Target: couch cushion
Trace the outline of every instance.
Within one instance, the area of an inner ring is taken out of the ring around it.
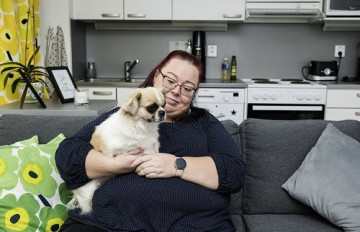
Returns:
[[[322,120],[275,120],[253,119],[246,119],[240,126],[240,132],[241,150],[245,158],[247,169],[245,180],[243,204],[243,211],[248,214],[275,213],[315,213],[312,209],[295,200],[286,193],[280,186],[298,169],[305,157],[315,144],[328,123]],[[348,120],[344,121],[331,122],[344,133],[360,141],[360,122],[353,120]]]
[[[231,215],[231,218],[233,223],[236,228],[236,232],[244,232],[246,231],[244,221],[242,215]]]
[[[344,134],[331,124],[328,125],[320,137],[317,143],[307,156],[299,168],[287,181],[283,186],[289,193],[293,197],[303,203],[310,206],[321,215],[336,225],[341,227],[346,231],[360,231],[360,149],[360,143],[348,136]]]
[[[20,142],[10,146],[0,146],[0,167],[2,171],[0,178],[0,227],[7,231],[47,231],[52,230],[57,231],[67,218],[67,210],[65,205],[70,199],[70,192],[68,191],[64,182],[61,178],[55,165],[55,152],[60,142],[64,139],[64,135],[60,135],[46,144],[37,144],[37,139],[28,140],[25,142]]]
[[[62,133],[67,137],[69,137],[84,125],[89,122],[95,118],[94,116],[79,117],[63,116],[39,116],[17,115],[8,114],[0,116],[0,145],[11,144],[19,140],[23,140],[31,137],[38,134],[40,143],[46,143],[59,134]]]
[[[343,232],[340,228],[334,226],[321,217],[317,215],[295,214],[260,214],[258,215],[244,215],[244,219],[246,230],[248,232]]]

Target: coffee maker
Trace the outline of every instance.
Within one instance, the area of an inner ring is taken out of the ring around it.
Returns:
[[[201,81],[204,82],[206,78],[206,55],[205,50],[206,46],[205,31],[194,31],[193,34],[193,43],[192,54],[198,58],[201,62],[203,66],[203,77]]]

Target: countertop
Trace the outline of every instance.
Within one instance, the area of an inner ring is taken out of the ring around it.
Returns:
[[[352,81],[354,80],[348,81],[339,80],[337,81],[316,81],[316,82],[327,86],[327,89],[360,89],[360,80],[358,81]]]
[[[76,85],[79,87],[120,87],[118,88],[126,87],[135,88],[139,86],[145,79],[138,79],[134,78],[132,82],[127,82],[121,81],[121,78],[95,78],[97,79],[87,80],[80,80],[76,81]],[[203,88],[245,88],[248,86],[240,79],[238,79],[234,81],[222,81],[219,79],[208,79],[204,82],[200,82],[200,87]]]
[[[90,104],[78,106],[72,102],[66,103],[57,102],[53,102],[50,100],[43,100],[47,108],[42,108],[39,103],[28,103],[24,104],[22,109],[19,109],[19,102],[15,102],[8,104],[0,106],[0,115],[7,114],[35,115],[54,116],[54,115],[61,116],[96,116],[101,114],[117,106],[117,100],[90,100],[89,103]]]
[[[141,84],[144,79],[135,79],[134,77],[134,82],[121,82],[120,83],[120,79],[108,78],[97,78],[96,81],[91,82],[83,81],[85,80],[80,80],[76,82],[77,86],[82,87],[120,87],[118,88],[127,87],[136,88]],[[240,79],[235,80],[237,81],[223,81],[219,79],[206,79],[205,82],[200,82],[200,87],[203,88],[246,88],[247,84]],[[328,89],[360,89],[360,81],[347,81],[340,80],[336,81],[314,81],[320,84],[326,85]],[[119,81],[113,81],[118,79]]]
[[[206,82],[200,82],[200,83],[199,87],[202,88],[246,88],[247,86],[247,84],[243,82],[243,81],[239,79],[232,81],[224,81],[217,79],[208,79],[204,81]]]

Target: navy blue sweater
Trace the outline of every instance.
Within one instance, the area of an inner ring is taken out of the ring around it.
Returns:
[[[219,188],[215,191],[206,188],[179,178],[167,178],[151,179],[132,173],[117,176],[108,181],[95,192],[93,200],[93,213],[88,215],[81,215],[78,210],[69,210],[69,217],[76,221],[98,227],[108,231],[113,231],[180,232],[211,231],[222,232],[235,230],[228,212],[230,201],[230,194],[238,191],[242,188],[244,181],[245,167],[236,144],[219,121],[209,113],[205,113],[205,115],[191,121],[181,121],[173,123],[161,123],[159,131],[160,135],[160,151],[178,156],[191,156],[195,157],[206,156],[212,157],[216,165],[219,178]],[[95,126],[99,124],[117,109],[103,115],[85,126],[74,135],[61,143],[56,154],[56,162],[61,175],[66,182],[69,189],[74,189],[90,181],[85,172],[85,159],[87,154],[92,148],[89,142]]]

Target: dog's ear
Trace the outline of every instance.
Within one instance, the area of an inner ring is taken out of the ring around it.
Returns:
[[[164,96],[166,93],[166,89],[165,88],[161,88],[161,91]]]
[[[141,97],[141,93],[140,89],[136,89],[128,95],[128,96],[121,107],[122,111],[123,110],[127,113],[132,114],[130,115],[134,115],[137,113],[139,106],[139,102]]]

